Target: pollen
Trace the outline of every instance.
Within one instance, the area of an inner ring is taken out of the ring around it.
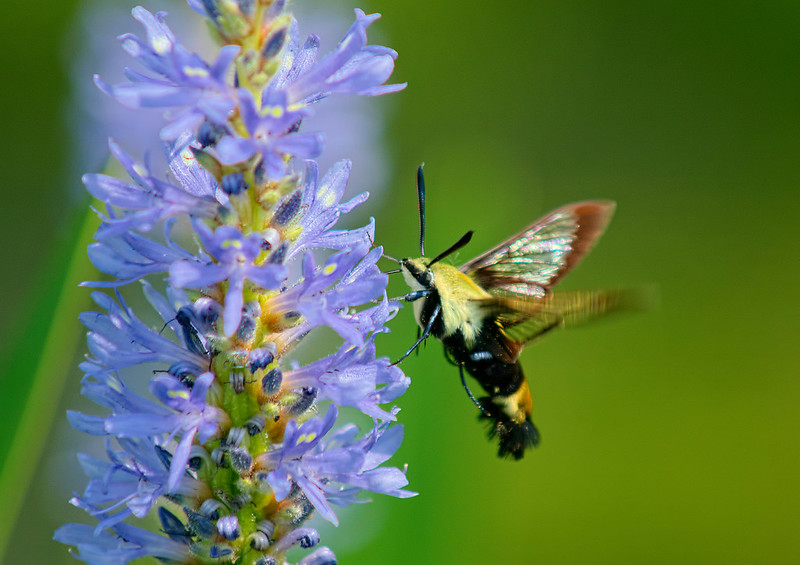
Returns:
[[[328,265],[322,270],[323,274],[328,275],[332,274],[336,269],[337,265],[336,263],[332,263]]]

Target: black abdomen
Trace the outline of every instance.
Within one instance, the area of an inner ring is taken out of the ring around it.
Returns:
[[[474,344],[468,348],[461,330],[442,340],[455,361],[464,366],[468,373],[475,378],[488,394],[506,396],[510,395],[518,391],[525,379],[522,369],[514,353],[506,347],[507,338],[503,335],[495,322],[488,319],[483,325]]]
[[[479,399],[483,412],[478,417],[489,424],[488,434],[491,439],[497,437],[499,441],[498,455],[502,457],[512,456],[516,459],[521,459],[526,450],[537,445],[539,441],[539,434],[531,420],[529,390],[521,366],[516,358],[516,353],[509,348],[508,341],[494,320],[488,320],[484,324],[475,343],[468,347],[462,333],[458,331],[443,341],[453,360],[464,367],[471,376],[475,378],[488,395]],[[520,404],[527,399],[526,405]]]

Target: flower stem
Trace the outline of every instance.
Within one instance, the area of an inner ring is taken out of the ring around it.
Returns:
[[[66,262],[59,263],[47,273],[46,280],[60,282],[59,288],[36,296],[56,296],[55,302],[46,301],[37,308],[48,311],[40,316],[32,316],[41,323],[34,322],[27,334],[28,338],[16,348],[6,379],[29,379],[30,385],[18,422],[8,424],[5,428],[15,430],[7,450],[0,458],[3,463],[0,473],[0,503],[4,516],[0,530],[0,562],[4,554],[30,483],[36,473],[30,471],[36,468],[49,435],[41,432],[50,428],[60,401],[67,377],[73,369],[71,361],[82,334],[73,330],[77,316],[89,303],[86,292],[76,285],[90,276],[95,272],[84,250],[101,222],[88,206],[83,206],[76,215],[75,228],[63,246],[58,246],[52,255],[69,257]],[[8,403],[21,401],[16,394],[4,398]]]

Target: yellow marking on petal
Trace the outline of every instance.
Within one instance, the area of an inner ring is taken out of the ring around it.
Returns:
[[[316,437],[317,433],[313,433],[309,434],[304,434],[299,437],[297,443],[299,444],[313,441]]]
[[[303,103],[293,103],[295,104],[291,104],[286,108],[290,111],[297,111],[303,109],[307,105]]]
[[[186,76],[193,77],[199,77],[204,78],[209,76],[208,70],[198,67],[184,66],[182,70]]]
[[[323,274],[328,275],[332,274],[335,270],[337,266],[335,263],[333,263],[328,265],[322,270]]]
[[[299,225],[296,225],[284,231],[284,235],[285,239],[292,240],[296,239],[302,232],[303,228]]]
[[[335,194],[333,191],[327,189],[327,187],[323,187],[318,190],[316,194],[316,198],[322,202],[325,207],[329,207],[333,205],[336,199]]]
[[[262,109],[261,114],[264,116],[270,115],[274,117],[279,118],[283,116],[284,111],[281,106],[267,106]]]
[[[151,45],[155,52],[161,54],[165,54],[171,50],[171,44],[168,38],[162,36],[156,38],[151,41]]]
[[[184,390],[171,390],[173,391],[169,391],[168,395],[173,398],[176,398],[189,399],[190,395],[188,391]]]
[[[237,249],[241,249],[242,247],[242,242],[239,240],[227,240],[222,244],[222,248],[225,249],[233,247]]]

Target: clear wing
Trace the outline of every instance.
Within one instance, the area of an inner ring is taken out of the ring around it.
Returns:
[[[550,289],[588,253],[605,229],[614,211],[615,203],[608,201],[587,201],[567,205],[552,212],[492,249],[461,266],[460,270],[472,278],[489,293],[499,298],[544,298]]]

